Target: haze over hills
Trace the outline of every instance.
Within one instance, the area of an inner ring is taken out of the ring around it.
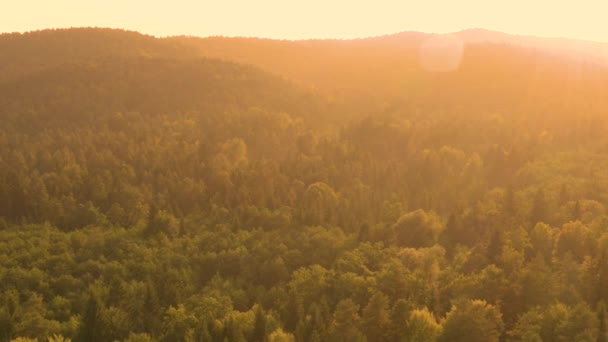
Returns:
[[[0,57],[0,79],[8,80],[71,63],[89,63],[140,58],[190,60],[206,57],[249,64],[293,81],[306,88],[316,88],[347,105],[354,116],[385,109],[390,106],[479,105],[485,101],[495,109],[496,105],[516,106],[522,103],[541,103],[536,99],[553,95],[557,101],[566,102],[552,105],[570,106],[583,84],[587,95],[604,102],[606,68],[570,57],[572,51],[559,55],[539,47],[529,48],[525,42],[540,41],[536,38],[524,38],[480,30],[468,30],[455,35],[463,37],[464,45],[456,69],[448,73],[434,73],[426,70],[421,60],[421,48],[436,35],[412,32],[355,40],[322,40],[284,41],[254,38],[192,37],[174,37],[160,39],[128,31],[84,28],[40,31],[24,34],[5,34],[0,37],[0,49],[5,52]],[[552,39],[542,39],[542,46],[554,46]],[[31,53],[44,48],[45,54]],[[457,85],[458,93],[451,91]],[[487,79],[495,80],[487,85]],[[493,63],[482,63],[489,60]]]
[[[563,54],[575,59],[589,62],[608,63],[608,42],[599,42],[562,38],[551,38],[530,36],[514,35],[493,31],[481,29],[470,29],[455,33],[459,36],[466,42],[471,43],[488,42],[518,45],[541,50],[555,54]]]
[[[198,50],[203,55],[247,62],[270,69],[286,72],[284,63],[295,63],[291,61],[280,61],[280,57],[289,53],[285,50],[291,50],[292,54],[300,53],[302,60],[297,67],[304,68],[320,60],[327,63],[341,61],[345,64],[354,63],[359,59],[365,58],[371,61],[390,63],[410,63],[417,59],[420,47],[427,41],[438,35],[418,32],[404,32],[384,36],[347,40],[304,40],[294,41],[265,39],[261,38],[217,37],[200,38],[194,37],[180,37],[166,38],[170,40],[176,39]],[[524,47],[539,52],[542,58],[543,53],[568,57],[577,62],[598,62],[608,58],[608,43],[593,42],[559,38],[544,38],[528,36],[519,36],[481,29],[471,29],[447,35],[459,37],[463,43],[473,47],[489,43],[510,45],[514,47]],[[268,49],[268,54],[263,56],[258,53],[264,49]],[[303,60],[309,58],[308,64]]]
[[[40,31],[23,34],[5,34],[0,36],[0,49],[5,52],[0,57],[0,80],[8,81],[76,63],[92,66],[99,64],[111,65],[115,62],[132,63],[141,58],[154,62],[164,59],[182,61],[209,58],[248,64],[300,84],[304,93],[317,88],[317,95],[328,96],[343,109],[335,111],[351,117],[361,117],[373,112],[404,108],[428,110],[456,106],[487,110],[510,111],[512,115],[518,115],[520,106],[537,107],[537,111],[554,111],[553,115],[567,111],[576,111],[582,100],[581,95],[598,103],[608,101],[604,95],[608,90],[605,80],[608,68],[577,58],[571,58],[571,50],[558,55],[548,47],[556,46],[553,39],[527,38],[480,30],[464,31],[455,35],[463,37],[464,46],[448,46],[448,50],[456,49],[456,67],[450,72],[434,72],[424,65],[422,53],[426,43],[441,36],[412,32],[354,40],[320,40],[286,41],[253,38],[195,37],[173,37],[161,39],[122,30],[81,28]],[[441,65],[446,52],[435,46],[428,57]],[[535,41],[542,41],[534,49],[527,46]],[[45,50],[43,54],[31,52]]]
[[[123,30],[78,28],[0,35],[0,342],[23,338],[56,341],[250,341],[261,342],[296,341],[596,341],[608,338],[608,65],[578,55],[593,56],[601,44],[512,36],[476,29],[444,36],[412,32],[363,39],[285,41],[253,38],[197,37],[157,38]]]
[[[285,76],[302,84],[330,91],[340,98],[343,94],[350,104],[357,103],[352,110],[377,111],[388,104],[402,106],[456,105],[467,106],[484,104],[497,109],[495,105],[513,107],[523,103],[527,105],[558,106],[557,110],[564,110],[570,100],[585,88],[585,96],[593,96],[595,101],[603,102],[607,90],[605,80],[607,67],[603,64],[597,63],[593,54],[578,54],[572,59],[572,50],[556,50],[552,39],[542,40],[532,48],[518,37],[485,31],[466,31],[455,35],[464,37],[461,47],[458,42],[450,42],[447,51],[460,49],[456,68],[447,73],[433,72],[425,67],[421,54],[427,42],[445,36],[411,32],[356,40],[322,40],[282,41],[265,39],[212,37],[206,38],[183,37],[167,38],[179,42],[205,56],[254,65],[268,71]],[[445,51],[436,48],[430,51],[430,58],[439,57],[435,63],[444,63]],[[538,101],[553,96],[554,100]]]

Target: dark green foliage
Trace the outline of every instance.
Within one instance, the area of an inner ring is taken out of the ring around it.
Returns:
[[[333,341],[343,341],[341,342],[351,341],[356,342],[361,341],[365,341],[365,337],[359,328],[360,322],[359,311],[359,307],[355,304],[350,299],[346,299],[339,302],[336,306],[329,332],[329,338]]]
[[[364,334],[367,336],[368,341],[384,341],[388,340],[388,331],[390,327],[390,315],[388,298],[383,294],[379,292],[370,298],[369,302],[362,312],[362,325]]]
[[[598,306],[597,313],[597,318],[599,322],[598,335],[597,342],[606,342],[608,338],[607,332],[608,333],[606,325],[606,308],[604,303],[600,302]]]
[[[438,341],[463,341],[480,342],[484,341],[489,342],[498,342],[503,330],[503,321],[499,310],[483,301],[479,300],[470,301],[464,300],[455,304],[446,317],[446,321],[443,328],[443,331],[439,337]]]
[[[160,312],[160,304],[157,293],[153,284],[149,281],[148,281],[145,288],[144,300],[142,310],[139,314],[139,316],[142,322],[142,329],[147,332],[154,333],[158,333],[161,321]]]
[[[253,342],[262,342],[266,341],[267,334],[266,330],[266,326],[267,322],[265,313],[261,306],[258,306],[254,312],[255,312],[253,331],[249,340]]]
[[[546,222],[548,217],[548,211],[547,202],[544,193],[543,189],[538,189],[534,199],[532,210],[530,216],[533,224],[540,222]]]
[[[399,246],[410,247],[428,247],[433,245],[436,241],[442,229],[442,224],[439,218],[433,213],[428,213],[420,209],[413,212],[403,215],[394,226],[396,238],[396,242]]]
[[[84,313],[83,313],[79,331],[77,337],[77,341],[103,341],[104,327],[102,317],[102,304],[97,295],[91,293],[87,302]]]

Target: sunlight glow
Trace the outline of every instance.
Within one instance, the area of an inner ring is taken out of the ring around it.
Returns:
[[[0,12],[0,32],[28,31],[47,28],[89,26],[124,28],[158,36],[177,35],[209,36],[214,35],[237,36],[251,36],[286,39],[327,38],[352,38],[373,36],[406,31],[419,31],[439,33],[448,33],[470,28],[483,28],[515,34],[562,37],[601,41],[608,41],[608,22],[604,19],[608,10],[608,3],[604,0],[558,1],[546,0],[515,0],[511,1],[475,0],[452,1],[430,0],[422,1],[400,0],[355,1],[335,0],[331,1],[319,0],[302,1],[264,0],[257,1],[241,0],[212,1],[206,0],[147,1],[141,0],[94,0],[90,1],[68,0],[45,1],[37,0],[5,1]]]
[[[419,56],[420,61],[425,70],[432,72],[444,72],[455,71],[461,64],[464,48],[464,43],[458,36],[451,34],[444,34],[442,35],[434,35],[421,45]]]

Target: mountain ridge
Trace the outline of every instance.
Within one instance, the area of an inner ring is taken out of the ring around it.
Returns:
[[[505,43],[502,35],[487,31],[470,31],[461,33],[470,43],[465,42],[460,61],[455,69],[449,72],[434,72],[426,70],[421,60],[420,52],[425,43],[438,35],[410,32],[374,38],[354,40],[317,40],[293,41],[265,39],[212,37],[202,38],[185,36],[160,38],[121,29],[73,28],[68,29],[37,31],[30,33],[0,35],[0,82],[12,80],[64,65],[69,62],[94,63],[101,61],[121,64],[120,60],[146,59],[166,59],[184,62],[208,59],[247,65],[295,83],[300,87],[322,93],[339,102],[355,117],[402,106],[417,108],[459,107],[517,112],[520,105],[533,103],[546,107],[550,104],[554,111],[565,111],[560,101],[570,101],[580,107],[584,101],[580,95],[585,87],[585,97],[604,102],[602,93],[607,91],[604,79],[608,69],[601,63],[588,63],[589,59],[572,58],[566,54],[557,54],[516,43]],[[439,49],[437,56],[440,62],[445,56]],[[548,102],[539,99],[555,97]]]
[[[466,42],[473,43],[485,42],[500,43],[523,46],[530,48],[538,48],[550,53],[559,54],[564,54],[569,57],[581,60],[595,61],[604,63],[608,63],[608,42],[602,42],[559,37],[544,37],[528,35],[516,35],[495,31],[483,29],[469,29],[455,33]]]

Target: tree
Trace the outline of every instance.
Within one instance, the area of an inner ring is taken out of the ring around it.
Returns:
[[[54,334],[54,335],[48,337],[48,342],[71,342],[71,339],[58,334]]]
[[[193,337],[194,331],[194,327],[196,323],[196,319],[192,314],[188,312],[183,305],[179,305],[176,307],[171,306],[167,309],[164,316],[162,324],[162,329],[163,333],[161,339],[163,341],[185,341]]]
[[[387,338],[387,331],[391,324],[388,298],[382,292],[378,292],[372,296],[363,311],[362,320],[362,328],[369,341],[385,341]]]
[[[408,335],[408,329],[407,321],[409,320],[410,316],[411,305],[404,299],[399,299],[393,306],[391,312],[391,326],[389,330],[390,336],[390,341],[405,341]]]
[[[386,260],[381,271],[377,276],[377,286],[380,291],[388,296],[392,300],[397,300],[406,297],[408,291],[412,289],[408,288],[408,283],[410,272],[399,259],[393,258],[395,259]]]
[[[415,247],[415,248],[432,246],[436,241],[442,229],[442,224],[440,219],[434,212],[427,212],[419,208],[418,210],[402,215],[394,226],[397,244],[404,247]]]
[[[489,304],[482,300],[459,300],[447,314],[441,335],[439,336],[438,341],[447,341],[490,342],[497,342],[502,334],[503,328],[502,316],[499,310],[494,306]]]
[[[259,304],[254,311],[255,312],[254,325],[250,341],[257,342],[264,342],[267,336],[266,329],[266,316],[261,306]]]
[[[576,200],[574,206],[572,210],[571,219],[573,221],[575,221],[580,220],[582,215],[580,200]]]
[[[104,332],[101,301],[95,293],[91,292],[83,315],[81,325],[78,333],[77,340],[78,341],[88,342],[103,341],[103,334]]]
[[[103,338],[106,340],[121,340],[127,337],[131,329],[128,314],[121,309],[117,307],[109,307],[102,312],[102,319],[104,327],[104,334]]]
[[[37,338],[38,339],[43,339],[53,334],[58,333],[60,329],[59,322],[47,319],[45,316],[47,315],[47,310],[42,297],[38,293],[33,293],[28,299],[20,308],[18,324],[15,325],[15,333],[17,336]]]
[[[605,302],[600,302],[597,307],[598,332],[598,337],[597,342],[606,342],[608,339],[608,332],[606,326],[606,307],[604,303]]]
[[[532,245],[532,252],[543,257],[546,263],[549,264],[553,253],[553,248],[555,240],[555,229],[548,225],[544,223],[539,223],[535,225],[530,234],[530,241]]]
[[[528,308],[538,305],[548,305],[555,297],[555,293],[556,278],[548,266],[540,255],[537,255],[526,265],[522,271],[520,283],[522,288],[521,289],[522,300]]]
[[[539,188],[537,191],[533,201],[532,210],[531,208],[530,216],[531,222],[534,224],[541,222],[547,222],[548,218],[548,210],[549,212],[547,201],[543,189]]]
[[[148,280],[146,284],[145,292],[144,301],[140,314],[143,319],[143,325],[144,331],[152,334],[157,333],[159,328],[161,324],[161,315],[162,313],[157,293],[153,281]]]
[[[541,324],[542,320],[542,313],[536,308],[521,315],[512,329],[508,332],[509,340],[512,341],[521,341],[542,342],[543,340],[541,334],[542,328]]]
[[[360,341],[364,341],[365,337],[359,329],[360,318],[358,313],[359,308],[351,299],[346,299],[339,302],[336,307],[329,333],[332,341],[355,342]]]
[[[308,341],[321,341],[327,338],[327,326],[328,322],[331,318],[330,314],[330,310],[324,297],[318,302],[316,302],[311,305],[305,318],[299,324],[297,331],[296,339]]]
[[[515,341],[588,341],[590,342],[598,340],[598,329],[599,323],[596,316],[585,304],[581,304],[571,307],[560,303],[545,307],[536,307],[521,315],[514,327],[509,331],[508,335]]]
[[[336,217],[335,216],[339,200],[338,194],[327,184],[322,182],[317,182],[312,184],[307,188],[304,199],[304,215],[308,221],[314,224],[318,224],[333,223]]]
[[[452,213],[448,218],[445,228],[442,232],[440,237],[440,241],[441,245],[445,247],[448,255],[452,255],[455,248],[459,243],[463,243],[467,241],[466,236],[463,236],[464,234],[463,226],[461,218],[457,213]]]
[[[407,321],[407,340],[412,341],[431,342],[436,341],[441,333],[442,328],[432,313],[426,308],[412,310]]]
[[[504,196],[503,211],[507,218],[507,222],[512,221],[514,220],[517,213],[516,208],[516,204],[514,191],[512,187],[508,187]]]
[[[495,228],[491,234],[489,242],[487,248],[487,254],[488,260],[492,263],[497,263],[502,252],[503,245],[504,243],[503,238],[503,234],[499,228]]]
[[[583,258],[590,253],[593,244],[591,241],[589,233],[589,228],[579,221],[574,222],[569,222],[563,225],[557,237],[555,248],[555,254],[559,257],[564,257],[566,253],[570,253],[575,257],[577,261],[582,261]]]
[[[151,208],[150,211],[146,232],[149,235],[155,235],[161,233],[163,233],[170,237],[175,237],[180,233],[180,229],[178,220],[170,213],[164,210],[158,210]]]
[[[224,320],[224,339],[229,341],[242,342],[246,341],[243,330],[238,322],[234,317],[230,317]]]
[[[295,342],[295,339],[293,335],[284,331],[280,328],[278,328],[278,329],[272,332],[269,336],[268,342]]]
[[[320,298],[329,287],[329,280],[332,275],[328,270],[318,265],[312,265],[314,266],[300,268],[292,273],[291,279],[288,285],[291,291],[295,296],[295,300],[298,306],[297,310],[302,314],[297,315],[301,318],[307,311],[309,306]]]
[[[243,139],[239,138],[233,138],[228,140],[221,145],[221,154],[225,157],[229,164],[229,168],[232,169],[242,166],[247,163],[248,159],[247,152],[247,145]]]
[[[127,338],[122,341],[125,342],[153,342],[154,340],[149,334],[145,333],[133,333],[131,332]]]
[[[558,329],[558,341],[597,341],[599,324],[597,316],[586,304],[581,303],[569,309],[565,321],[560,322]]]

